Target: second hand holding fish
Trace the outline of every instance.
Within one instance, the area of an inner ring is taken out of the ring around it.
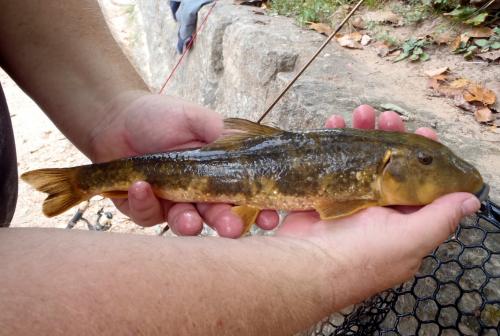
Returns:
[[[107,106],[109,119],[102,123],[93,132],[90,157],[95,162],[104,162],[124,157],[204,145],[217,139],[221,134],[223,127],[222,117],[212,110],[173,97],[139,92],[131,92],[127,95],[119,97]],[[136,223],[143,226],[150,226],[167,221],[174,233],[181,235],[196,235],[201,232],[203,220],[224,237],[239,237],[243,230],[243,223],[231,210],[231,206],[227,204],[207,204],[175,203],[155,196],[151,187],[147,182],[139,181],[130,186],[127,199],[114,199],[115,205]],[[273,229],[278,223],[278,217],[275,211],[262,211],[257,220],[257,225],[264,229]]]

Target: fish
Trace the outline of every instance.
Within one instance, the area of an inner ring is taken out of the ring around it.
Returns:
[[[229,118],[224,121],[225,136],[206,146],[119,159],[113,161],[66,168],[39,169],[23,173],[21,178],[38,190],[48,194],[43,204],[43,213],[49,217],[55,216],[96,195],[113,198],[126,198],[129,187],[136,181],[148,181],[157,197],[177,202],[220,202],[234,204],[233,211],[242,219],[246,231],[254,222],[261,209],[297,210],[316,210],[322,220],[329,220],[349,215],[371,206],[424,205],[443,195],[454,192],[469,192],[482,197],[488,193],[488,186],[476,168],[457,156],[446,145],[416,134],[375,130],[363,130],[347,128],[288,131],[238,118]]]

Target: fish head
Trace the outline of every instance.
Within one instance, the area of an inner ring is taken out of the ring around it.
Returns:
[[[446,194],[456,192],[467,192],[472,193],[481,198],[486,198],[489,189],[476,168],[456,155],[447,147],[433,140],[414,134],[408,134],[406,143],[391,146],[386,152],[381,165],[380,186],[381,199],[384,205],[422,205],[430,203],[437,198]]]

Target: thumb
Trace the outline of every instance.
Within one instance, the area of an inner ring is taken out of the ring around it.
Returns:
[[[480,206],[480,202],[474,195],[467,193],[453,193],[439,198],[430,204],[422,208],[418,211],[408,216],[407,228],[409,236],[417,237],[421,237],[422,246],[420,245],[423,252],[430,252],[451,235],[457,228],[459,221],[464,217],[472,214],[479,210]]]

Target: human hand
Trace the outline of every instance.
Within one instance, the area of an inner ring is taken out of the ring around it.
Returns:
[[[107,161],[123,157],[201,146],[217,139],[222,132],[223,124],[221,116],[213,111],[172,97],[141,92],[130,92],[117,98],[107,108],[106,118],[94,132],[92,138],[92,159],[97,162]],[[230,204],[204,204],[176,203],[156,197],[150,185],[143,181],[137,181],[129,189],[127,199],[114,199],[115,205],[136,223],[147,227],[167,221],[173,232],[180,235],[196,235],[200,233],[204,221],[218,232],[219,236],[236,238],[242,234],[243,224],[240,218],[232,212]],[[261,211],[256,224],[263,229],[273,229],[278,223],[278,215],[273,211]]]
[[[335,220],[321,221],[316,212],[298,212],[289,214],[278,231],[279,236],[302,238],[320,249],[331,261],[336,289],[344,292],[333,294],[337,297],[345,297],[345,293],[351,293],[352,301],[347,304],[357,302],[369,296],[400,283],[411,277],[419,268],[422,259],[455,231],[460,219],[477,211],[481,205],[475,196],[467,193],[455,193],[441,197],[425,207],[373,207],[360,211],[353,215]],[[375,128],[375,111],[370,106],[362,105],[355,110],[353,116],[353,126],[366,129]],[[378,129],[404,132],[405,128],[402,119],[394,112],[383,112],[378,119]],[[326,123],[326,127],[345,127],[345,122],[341,117],[333,116]],[[420,128],[415,132],[436,140],[438,136],[432,129]]]

